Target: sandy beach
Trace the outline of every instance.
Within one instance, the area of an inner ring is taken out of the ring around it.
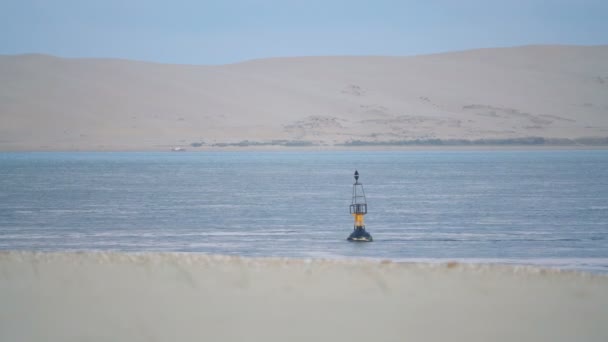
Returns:
[[[224,341],[406,341],[605,341],[608,336],[605,318],[608,314],[608,277],[601,275],[540,269],[524,266],[478,265],[451,263],[440,264],[285,259],[255,259],[194,254],[53,253],[1,252],[0,258],[0,341],[183,341],[187,340]]]

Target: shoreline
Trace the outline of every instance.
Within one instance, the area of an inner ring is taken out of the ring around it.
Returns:
[[[236,262],[245,264],[268,263],[283,263],[291,265],[299,265],[320,264],[373,266],[392,265],[397,267],[436,270],[456,269],[479,272],[486,271],[498,271],[508,273],[555,274],[572,274],[587,277],[605,277],[608,281],[608,258],[555,258],[527,259],[505,258],[400,258],[395,259],[374,257],[303,257],[281,256],[252,256],[221,254],[212,254],[201,252],[145,251],[93,250],[69,250],[61,251],[39,250],[0,250],[0,260],[7,258],[25,259],[32,258],[43,260],[65,260],[76,257],[95,258],[106,260],[113,258],[122,261],[133,261],[140,262],[148,258],[158,261],[163,260],[185,260],[187,265],[198,262],[208,263],[213,262],[221,263]],[[571,264],[584,262],[588,265],[590,261],[606,265],[606,270],[594,272],[588,269],[578,268]],[[564,267],[567,263],[571,266]]]

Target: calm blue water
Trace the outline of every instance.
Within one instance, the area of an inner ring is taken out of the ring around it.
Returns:
[[[73,250],[176,251],[262,256],[343,258],[348,257],[385,258],[396,260],[460,260],[534,264],[608,272],[608,151],[546,151],[432,152],[401,152],[135,153],[0,153],[0,250]],[[376,240],[372,244],[345,242],[353,226],[349,208],[354,168],[359,170],[369,204],[365,224]]]

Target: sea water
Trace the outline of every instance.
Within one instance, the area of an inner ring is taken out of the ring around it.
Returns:
[[[131,252],[170,251],[262,257],[333,258],[368,258],[401,261],[455,261],[529,264],[608,273],[608,151],[394,151],[390,152],[249,152],[145,153],[0,153],[0,250],[57,251],[126,251]],[[359,170],[368,200],[367,228],[374,238],[374,243],[352,243],[345,240],[353,228],[353,219],[349,212],[354,170]]]

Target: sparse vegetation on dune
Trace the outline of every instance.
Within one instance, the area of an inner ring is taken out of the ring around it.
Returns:
[[[247,147],[254,146],[252,147],[259,146],[277,146],[296,147],[315,146],[316,144],[310,141],[290,140],[274,140],[265,142],[263,141],[254,141],[244,140],[239,142],[233,143],[217,143],[210,145],[213,147]]]
[[[405,140],[375,141],[353,140],[340,144],[336,144],[339,146],[483,146],[524,145],[559,146],[574,146],[578,145],[589,146],[608,146],[608,137],[586,137],[573,139],[559,138],[526,137],[520,138],[496,139],[477,139],[473,140],[461,139],[419,139]]]

